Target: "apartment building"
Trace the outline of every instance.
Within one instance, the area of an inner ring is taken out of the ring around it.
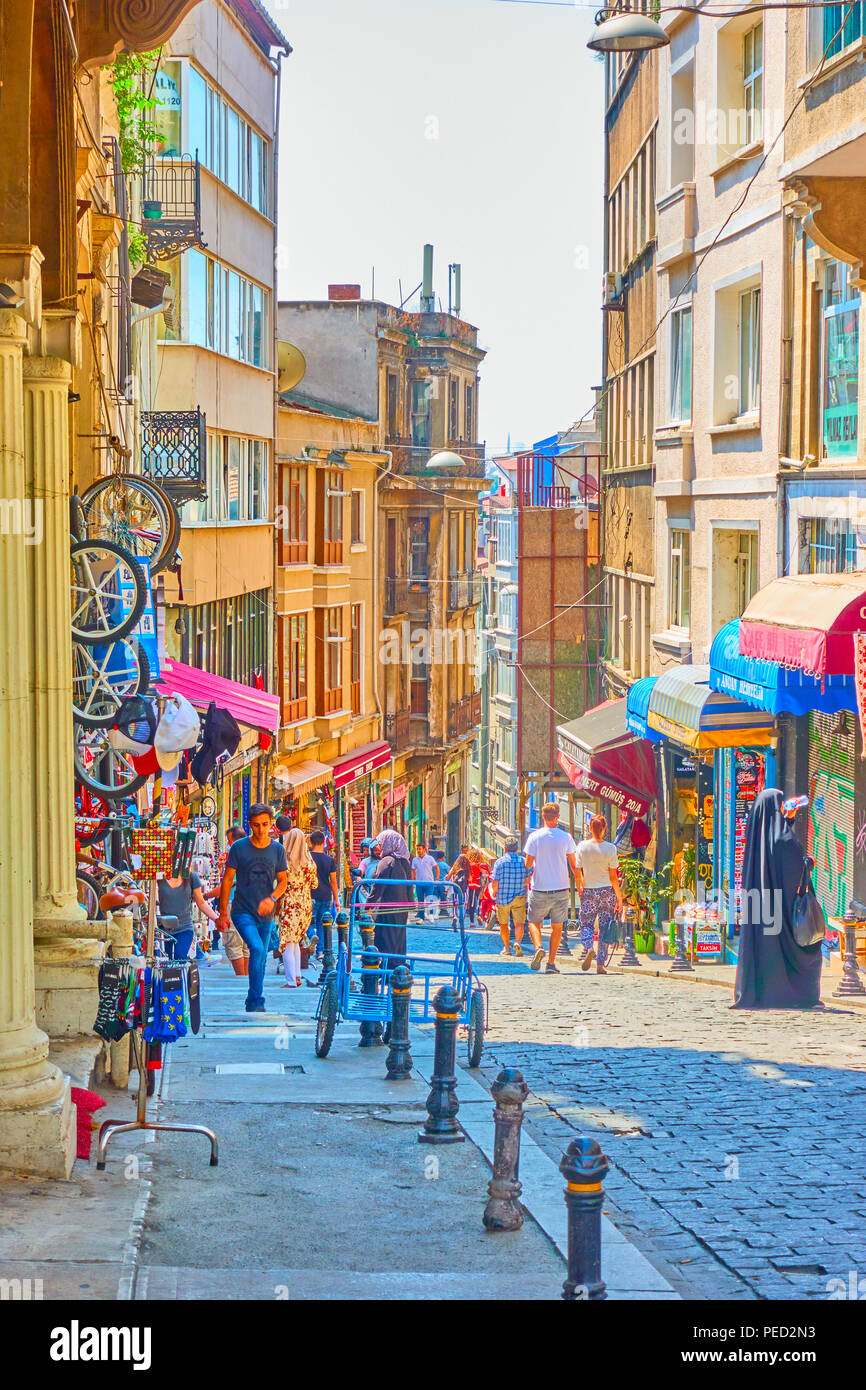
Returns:
[[[656,319],[656,183],[658,102],[658,56],[652,53],[615,54],[605,57],[605,201],[602,383],[605,389],[602,417],[603,488],[602,527],[608,610],[605,679],[610,694],[621,694],[632,681],[656,670],[652,634],[654,627],[654,454]]]
[[[378,777],[377,820],[397,824],[411,842],[424,835],[454,853],[468,830],[470,753],[481,716],[475,654],[475,615],[482,591],[475,569],[478,494],[484,489],[484,447],[477,440],[478,370],[484,354],[477,341],[477,330],[460,317],[458,304],[451,313],[436,312],[432,281],[432,247],[427,251],[420,306],[413,311],[361,298],[359,286],[332,285],[329,300],[279,304],[280,337],[300,348],[307,365],[302,387],[312,398],[378,424],[378,447],[388,452],[379,469],[377,540],[377,689],[393,761]]]
[[[719,18],[673,12],[664,22],[671,44],[659,52],[656,217],[659,329],[657,334],[654,441],[655,487],[655,604],[652,639],[656,669],[678,661],[707,662],[713,635],[742,613],[755,591],[777,573],[777,485],[780,415],[779,347],[782,336],[782,224],[779,189],[782,154],[778,136],[785,104],[785,11],[770,11]]]
[[[274,690],[275,612],[274,574],[275,324],[276,116],[282,57],[292,50],[257,0],[208,0],[191,11],[164,50],[156,93],[157,158],[144,194],[181,214],[184,202],[199,234],[180,253],[168,240],[158,266],[169,279],[169,306],[155,316],[155,354],[142,382],[142,463],[170,492],[181,509],[181,567],[164,579],[165,647],[176,683],[196,679],[180,668],[204,672],[239,686]],[[250,804],[267,796],[270,719],[257,714],[242,695],[234,711],[244,731],[239,750],[226,768],[217,806],[221,823],[243,822]],[[233,705],[230,687],[221,686],[222,702]]]

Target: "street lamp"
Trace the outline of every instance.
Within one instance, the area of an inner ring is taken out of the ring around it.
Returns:
[[[425,466],[425,470],[432,472],[449,471],[457,471],[465,469],[466,465],[462,457],[452,450],[443,450],[432,455]]]
[[[618,12],[602,10],[597,13],[595,25],[587,45],[590,50],[605,53],[644,51],[660,48],[669,45],[670,39],[660,24],[644,13],[634,11]]]

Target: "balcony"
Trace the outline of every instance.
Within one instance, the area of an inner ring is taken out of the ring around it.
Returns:
[[[200,171],[198,157],[188,156],[164,156],[148,166],[143,176],[142,203],[142,229],[146,238],[148,260],[166,260],[192,247],[202,247],[206,245],[202,237],[200,203]]]
[[[393,453],[393,474],[423,477],[427,474],[427,464],[433,455],[444,450],[452,450],[465,460],[465,467],[462,471],[448,470],[447,476],[474,478],[483,478],[485,474],[485,444],[481,443],[458,442],[427,446],[415,446],[410,440],[400,438],[395,440],[389,440],[386,447]]]
[[[411,741],[411,712],[407,710],[385,715],[385,738],[394,751],[401,752]]]
[[[473,606],[481,604],[483,597],[483,587],[484,581],[483,576],[479,573],[473,573],[469,577],[468,605]]]
[[[409,605],[409,581],[407,576],[387,576],[385,582],[385,603],[384,612],[386,617],[393,616],[407,612]]]
[[[465,574],[451,576],[448,581],[447,598],[449,611],[460,611],[468,605],[469,576]]]
[[[476,691],[451,705],[449,712],[449,738],[453,739],[465,737],[475,732],[481,721],[481,691]]]
[[[204,498],[207,492],[206,477],[207,443],[205,414],[197,409],[191,411],[157,412],[141,412],[143,474],[163,488],[178,506],[187,501]]]

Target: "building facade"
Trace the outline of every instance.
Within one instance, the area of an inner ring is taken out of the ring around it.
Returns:
[[[381,821],[398,825],[411,844],[423,836],[454,853],[468,830],[470,752],[480,720],[480,693],[476,684],[475,613],[482,593],[475,567],[478,494],[484,487],[484,449],[477,439],[479,365],[484,355],[477,343],[477,330],[457,315],[433,312],[432,247],[419,312],[361,299],[359,286],[333,286],[328,302],[280,303],[280,336],[298,347],[307,361],[303,387],[314,399],[378,423],[378,445],[388,456],[380,465],[377,535],[377,690],[393,762],[380,777],[376,811]]]

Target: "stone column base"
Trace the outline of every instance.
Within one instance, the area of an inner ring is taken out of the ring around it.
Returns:
[[[38,1025],[52,1038],[92,1033],[98,1006],[98,970],[105,952],[105,943],[96,940],[75,938],[47,940],[40,938],[40,924],[36,923],[37,939],[34,946],[35,990],[36,1018]]]
[[[59,1099],[50,1104],[33,1108],[0,1110],[0,1171],[38,1178],[68,1179],[76,1156],[76,1110],[71,1100],[69,1078],[63,1078],[63,1088]]]

